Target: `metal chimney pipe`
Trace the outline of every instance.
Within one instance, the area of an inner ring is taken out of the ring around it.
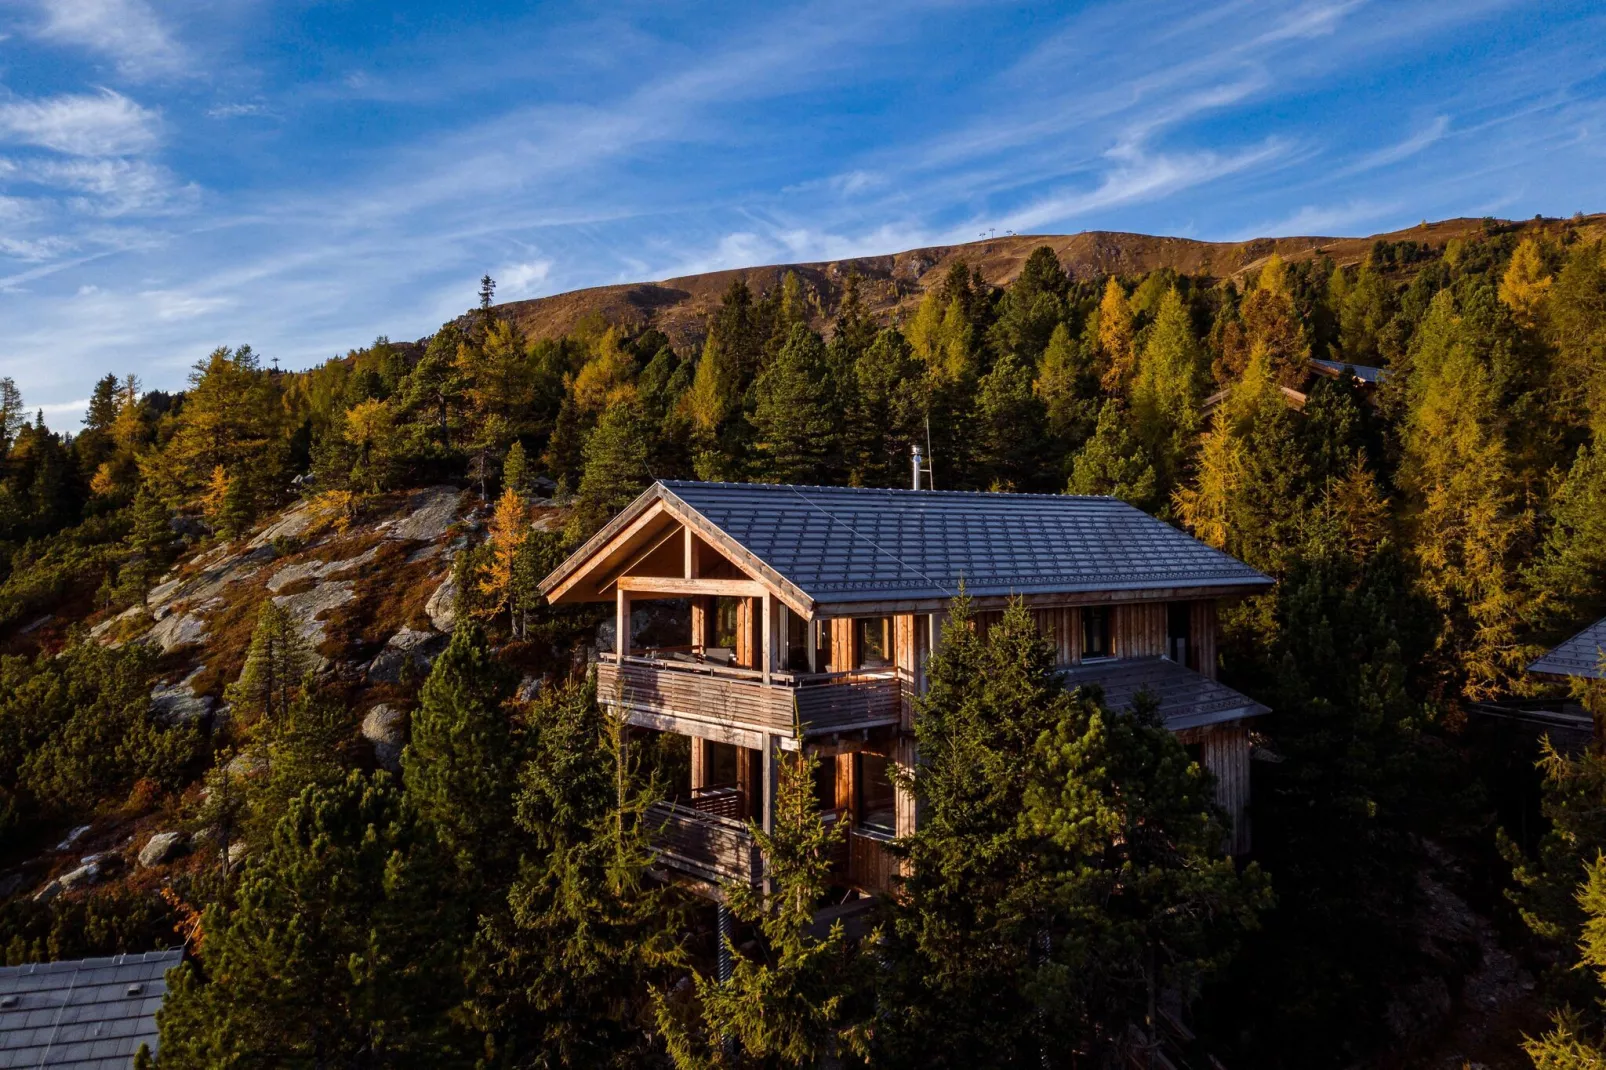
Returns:
[[[914,490],[922,489],[921,485],[923,466],[923,454],[922,447],[918,444],[914,444],[911,449],[913,475],[912,486]]]

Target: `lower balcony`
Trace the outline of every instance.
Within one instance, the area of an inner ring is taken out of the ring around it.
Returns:
[[[757,886],[762,878],[762,859],[747,821],[719,812],[729,801],[733,810],[740,801],[713,797],[707,810],[699,808],[699,798],[689,802],[658,802],[648,808],[648,821],[653,825],[653,845],[659,861],[670,869],[716,885],[733,883]]]

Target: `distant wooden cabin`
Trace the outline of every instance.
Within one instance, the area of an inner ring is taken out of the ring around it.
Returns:
[[[1603,686],[1597,681],[1606,681],[1606,618],[1602,618],[1549,651],[1528,666],[1527,673],[1556,682],[1566,681],[1574,684],[1573,694],[1565,697],[1511,702],[1490,708],[1503,714],[1534,722],[1551,731],[1557,746],[1577,746],[1604,735],[1602,719],[1591,713],[1578,699],[1583,691],[1575,685],[1588,681],[1598,695]]]
[[[846,823],[850,834],[836,877],[845,885],[871,894],[888,888],[894,864],[884,845],[917,827],[913,801],[897,787],[891,770],[914,768],[914,698],[924,692],[926,656],[940,643],[944,618],[963,581],[979,627],[991,627],[1014,596],[1022,599],[1055,649],[1067,686],[1099,685],[1111,709],[1125,710],[1139,693],[1153,694],[1164,721],[1216,777],[1218,798],[1231,820],[1230,851],[1249,850],[1249,721],[1268,710],[1216,681],[1217,604],[1268,589],[1270,578],[1121,501],[1099,497],[660,481],[652,486],[541,583],[553,604],[610,601],[616,606],[612,649],[597,657],[598,696],[637,727],[687,738],[690,772],[655,809],[663,864],[709,885],[762,878],[747,820],[772,825],[778,752],[805,749],[822,758],[817,793],[825,820]]]

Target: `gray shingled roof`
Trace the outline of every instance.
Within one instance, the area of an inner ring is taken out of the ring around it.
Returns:
[[[165,951],[0,968],[0,1068],[62,1067],[77,1070],[128,1070],[141,1044],[147,1044],[154,1055],[158,1044],[155,1016],[166,991],[165,972],[181,962],[182,948]]]
[[[814,600],[822,604],[952,598],[963,584],[972,596],[1268,586],[1273,582],[1261,573],[1124,502],[1108,497],[663,481],[661,489],[694,510]]]
[[[1160,717],[1168,730],[1177,731],[1268,714],[1268,708],[1221,684],[1168,659],[1156,657],[1093,662],[1061,671],[1067,688],[1090,685],[1102,686],[1106,708],[1117,711],[1129,710],[1137,694],[1147,691],[1158,700]]]
[[[1382,384],[1388,377],[1388,370],[1379,367],[1351,364],[1347,365],[1343,362],[1312,358],[1310,363],[1328,371],[1335,375],[1342,374],[1345,367],[1349,367],[1357,378],[1363,382],[1372,385]]]
[[[1603,660],[1606,656],[1606,618],[1603,618],[1556,647],[1528,666],[1528,671],[1541,674],[1598,679],[1606,679],[1606,670],[1603,666]]]

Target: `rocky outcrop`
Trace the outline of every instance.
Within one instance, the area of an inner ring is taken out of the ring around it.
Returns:
[[[274,596],[274,601],[288,613],[302,638],[315,648],[325,639],[325,625],[322,617],[327,613],[355,599],[352,580],[338,580],[319,584],[311,590],[291,595]]]
[[[266,585],[270,592],[276,593],[286,586],[302,580],[320,580],[349,570],[372,560],[377,553],[377,547],[371,547],[362,553],[346,560],[328,561],[310,560],[287,565],[279,569],[267,580]]]
[[[442,538],[459,517],[462,492],[452,486],[435,486],[414,493],[402,514],[378,526],[390,539],[410,541],[431,542]]]
[[[150,695],[152,713],[161,722],[170,725],[192,723],[205,717],[212,712],[215,702],[211,696],[197,695],[193,688],[193,683],[203,670],[205,666],[198,666],[179,682],[170,684],[166,681],[158,682]]]
[[[457,606],[457,585],[453,576],[447,576],[437,588],[426,603],[425,610],[431,621],[432,627],[441,632],[451,632],[455,626]]]
[[[199,616],[188,612],[165,615],[145,636],[143,641],[149,645],[158,647],[164,655],[185,647],[202,644],[208,636],[205,620]]]
[[[372,744],[376,762],[381,767],[393,772],[399,772],[402,751],[405,745],[405,729],[408,715],[399,707],[389,704],[380,704],[370,709],[364,718],[360,730],[362,736]]]
[[[388,640],[385,646],[369,665],[366,676],[370,682],[396,683],[401,679],[405,668],[410,665],[418,677],[424,676],[446,642],[446,636],[434,631],[404,628]]]
[[[137,856],[139,865],[146,868],[162,865],[176,856],[185,845],[185,835],[177,830],[154,834],[146,843]]]

